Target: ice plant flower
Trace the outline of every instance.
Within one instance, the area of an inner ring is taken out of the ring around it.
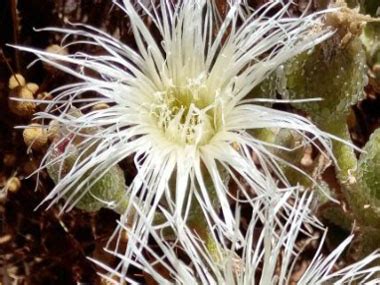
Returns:
[[[155,242],[155,248],[144,244],[145,255],[139,254],[141,242],[125,224],[120,223],[129,234],[128,247],[135,250],[135,254],[128,255],[112,250],[108,251],[121,260],[120,265],[112,268],[95,260],[107,273],[101,276],[111,284],[122,284],[126,281],[130,284],[141,284],[127,271],[131,265],[139,269],[159,284],[247,285],[254,284],[264,285],[275,284],[283,285],[290,284],[308,285],[313,284],[379,284],[380,267],[375,265],[380,261],[380,252],[374,252],[361,260],[340,269],[337,261],[353,240],[353,235],[349,236],[329,254],[323,254],[322,249],[327,231],[317,219],[312,225],[309,221],[311,203],[314,197],[305,191],[302,195],[298,189],[293,189],[294,206],[289,213],[285,209],[289,192],[285,193],[283,197],[276,197],[268,203],[258,200],[252,208],[252,216],[247,227],[243,245],[239,244],[237,239],[224,243],[219,239],[215,241],[215,248],[218,258],[208,250],[203,241],[193,233],[191,229],[186,228],[186,238],[178,242],[169,242],[162,239],[155,228],[147,225]],[[319,240],[312,256],[310,248],[305,256],[301,254],[306,245]],[[279,223],[278,216],[285,210],[286,220],[283,224]],[[186,263],[178,254],[179,248],[183,256],[190,256],[190,262]],[[176,229],[175,222],[171,219],[171,226]],[[237,225],[241,216],[236,214]],[[319,232],[323,233],[321,237],[315,234]],[[238,237],[238,228],[236,232]]]
[[[225,12],[219,10],[217,1],[180,1],[176,4],[162,0],[148,10],[142,5],[147,16],[142,17],[130,1],[114,1],[128,16],[135,43],[131,48],[103,31],[78,23],[73,30],[53,28],[47,30],[65,33],[65,41],[72,39],[65,48],[74,48],[75,44],[94,46],[98,52],[94,55],[80,52],[66,55],[52,53],[24,47],[20,49],[34,53],[43,61],[76,77],[82,81],[63,86],[53,91],[54,97],[45,111],[37,114],[37,119],[54,120],[66,128],[67,137],[53,145],[52,149],[77,142],[75,152],[83,154],[61,178],[45,200],[53,203],[65,196],[64,210],[70,210],[88,190],[111,168],[127,157],[133,157],[137,173],[127,190],[129,203],[125,210],[125,217],[131,217],[134,234],[146,241],[148,231],[142,221],[134,213],[153,223],[155,214],[163,209],[170,213],[179,228],[195,215],[195,220],[203,219],[209,228],[214,227],[224,236],[233,236],[236,228],[235,216],[229,205],[229,193],[227,178],[234,180],[245,199],[251,202],[256,197],[266,198],[277,193],[267,187],[269,177],[274,176],[287,186],[287,181],[278,165],[278,158],[268,151],[264,143],[250,135],[249,130],[268,128],[287,128],[300,133],[307,142],[317,142],[329,151],[330,145],[329,136],[316,128],[313,124],[303,117],[263,106],[249,96],[252,89],[280,65],[293,56],[314,46],[334,33],[323,25],[323,13],[293,17],[288,14],[289,1],[275,0],[269,1],[257,10],[249,10],[239,1],[230,1]],[[74,117],[69,111],[73,105],[80,108],[85,115]],[[67,147],[53,162],[64,161],[70,154]],[[109,108],[90,111],[99,102],[110,104]],[[44,167],[54,163],[46,158]]]

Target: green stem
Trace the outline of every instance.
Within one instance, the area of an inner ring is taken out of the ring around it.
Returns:
[[[345,116],[339,117],[338,118],[334,118],[334,122],[326,121],[322,124],[320,124],[321,129],[342,139],[348,143],[343,143],[336,140],[333,141],[333,153],[337,161],[339,169],[338,170],[338,178],[341,183],[345,184],[353,177],[353,173],[357,168],[357,159],[355,153],[354,148],[348,144],[352,143],[347,125]]]
[[[218,246],[211,232],[203,213],[198,211],[201,211],[200,207],[198,206],[189,219],[188,224],[191,229],[201,238],[210,256],[214,262],[218,262],[220,259],[220,253],[218,250]]]

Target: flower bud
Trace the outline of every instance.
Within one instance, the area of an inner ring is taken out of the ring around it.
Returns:
[[[27,146],[32,148],[34,150],[40,150],[47,144],[48,140],[48,135],[46,130],[41,125],[37,124],[31,124],[24,130],[23,135],[24,141]]]
[[[21,87],[25,85],[25,79],[22,75],[17,73],[17,74],[12,75],[9,80],[8,86],[10,90],[12,90],[18,87]]]
[[[12,177],[8,179],[5,186],[7,190],[14,193],[18,191],[19,190],[21,186],[21,182],[20,182],[19,178],[15,177]]]
[[[18,87],[11,90],[10,95],[8,99],[8,105],[11,112],[19,116],[23,117],[27,117],[32,116],[36,109],[36,105],[32,100],[34,99],[32,91],[25,87]],[[16,98],[19,99],[24,99],[22,100],[15,100]]]

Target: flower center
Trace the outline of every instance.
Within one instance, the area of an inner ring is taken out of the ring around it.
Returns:
[[[215,97],[208,89],[206,85],[186,85],[184,86],[173,86],[157,94],[157,101],[154,105],[153,112],[155,118],[158,119],[158,125],[163,132],[166,138],[181,144],[189,144],[202,145],[208,142],[213,136],[218,128],[218,120],[216,120],[215,103]]]

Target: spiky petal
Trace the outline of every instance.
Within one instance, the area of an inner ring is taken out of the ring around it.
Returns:
[[[165,241],[159,234],[157,229],[150,226],[148,221],[144,220],[157,247],[151,247],[142,243],[130,229],[121,224],[128,233],[128,247],[134,254],[127,255],[112,250],[108,251],[121,260],[119,266],[115,268],[108,267],[98,261],[94,261],[107,271],[103,276],[113,284],[121,284],[124,279],[134,285],[136,281],[128,274],[128,268],[132,265],[143,271],[160,284],[180,284],[231,285],[256,284],[263,285],[274,284],[285,285],[294,282],[301,285],[316,284],[378,284],[379,280],[380,267],[375,265],[380,261],[380,254],[376,252],[353,264],[334,272],[338,259],[353,239],[352,235],[348,237],[332,252],[328,255],[324,255],[320,252],[327,232],[319,222],[317,230],[324,232],[317,249],[312,260],[304,260],[307,266],[298,272],[295,266],[297,262],[302,262],[302,250],[297,246],[300,236],[308,236],[313,239],[309,226],[306,226],[313,197],[307,193],[300,194],[299,190],[294,189],[294,206],[290,213],[286,209],[286,202],[289,196],[285,195],[282,199],[274,198],[269,205],[263,205],[262,201],[257,201],[252,211],[252,217],[247,228],[243,244],[238,241],[239,230],[236,228],[236,238],[225,242],[213,234],[214,246],[213,253],[205,246],[205,242],[199,239],[190,228],[185,228],[185,238],[180,241],[172,242]],[[284,225],[280,225],[278,219],[279,213],[287,212]],[[182,256],[190,256],[190,263],[186,263],[178,256],[178,251],[182,251]],[[176,229],[175,222],[168,217],[171,228]],[[144,255],[140,253],[141,244],[145,251]],[[236,217],[238,225],[240,217],[237,213]],[[300,276],[295,281],[295,275]],[[258,210],[264,207],[264,211]]]

